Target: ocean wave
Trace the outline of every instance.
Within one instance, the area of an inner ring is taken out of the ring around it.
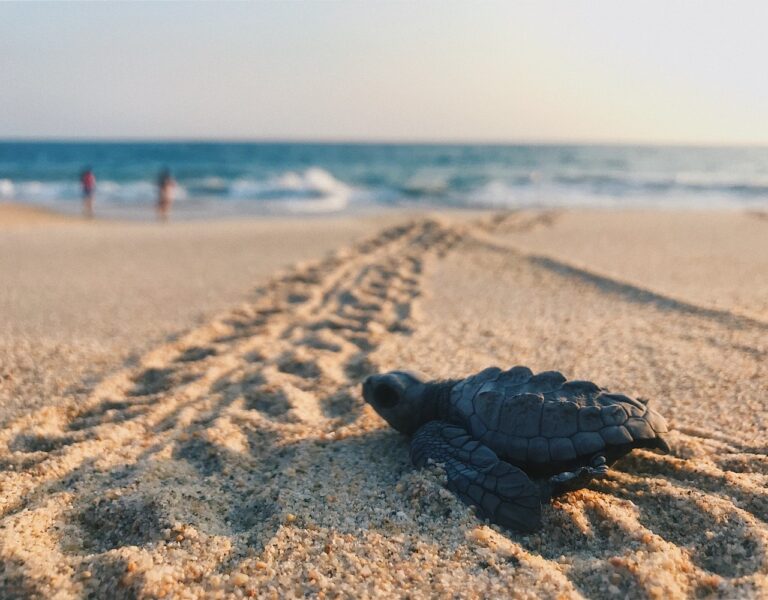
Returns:
[[[349,192],[350,188],[331,174],[323,169],[312,167],[302,173],[293,171],[286,172],[278,176],[265,179],[241,178],[234,180],[229,186],[229,195],[238,198],[259,198],[306,197],[311,198]]]
[[[264,180],[241,178],[234,181],[228,186],[228,196],[235,199],[258,200],[269,207],[274,208],[278,207],[289,212],[330,212],[343,210],[347,206],[354,191],[352,187],[337,179],[329,172],[313,166],[303,172],[290,171],[275,177]]]
[[[768,201],[768,176],[761,173],[686,171],[624,171],[577,168],[543,169],[516,167],[489,170],[435,169],[416,169],[401,178],[386,175],[386,171],[376,172],[373,164],[370,169],[357,172],[348,183],[326,169],[314,166],[301,170],[288,170],[271,175],[227,177],[202,173],[182,178],[176,190],[176,198],[200,209],[207,205],[212,212],[230,212],[249,207],[245,212],[324,213],[344,211],[351,206],[410,204],[482,207],[502,209],[549,206],[611,207],[628,206],[733,206],[735,202],[751,206]],[[62,201],[70,201],[70,206],[80,199],[81,190],[78,180],[18,181],[0,177],[0,198],[46,203],[54,206]],[[157,193],[155,181],[147,179],[120,181],[105,178],[97,183],[97,203],[118,207],[145,206],[153,203]]]
[[[14,191],[15,189],[13,183],[10,179],[0,179],[0,199],[12,199],[14,196]]]
[[[177,185],[174,196],[179,200],[194,198],[202,199],[219,196],[235,200],[257,200],[267,208],[279,207],[290,212],[322,212],[344,210],[353,194],[360,193],[321,168],[310,168],[302,172],[289,171],[277,176],[265,179],[239,178],[229,181],[223,178],[213,176],[191,179]],[[3,178],[0,182],[0,197],[34,201],[75,200],[81,197],[81,187],[77,181],[25,181],[15,182]],[[146,180],[138,180],[123,182],[99,180],[96,191],[99,202],[152,202],[157,194],[156,183]]]
[[[677,208],[681,209],[696,208],[709,209],[731,208],[740,204],[751,207],[766,204],[768,197],[751,186],[748,193],[739,193],[740,187],[711,187],[704,189],[691,186],[682,186],[662,190],[658,187],[646,186],[626,186],[617,191],[596,190],[588,186],[571,185],[549,181],[530,185],[519,185],[500,180],[493,180],[452,200],[452,204],[492,209],[557,208],[579,207],[584,208]]]
[[[594,193],[631,194],[641,192],[671,193],[676,192],[727,193],[748,196],[758,196],[768,194],[768,176],[735,174],[727,173],[688,172],[684,171],[668,174],[659,173],[605,172],[584,171],[559,173],[550,177],[549,181],[558,185],[583,187]]]
[[[0,180],[0,197],[19,200],[46,202],[61,200],[77,200],[82,196],[81,185],[77,182],[51,181],[44,182],[38,181],[26,181],[14,182],[8,179]],[[147,181],[118,182],[107,180],[97,182],[97,193],[100,200],[120,202],[130,202],[153,201],[157,193],[155,184]],[[183,185],[178,185],[175,191],[175,198],[179,200],[186,200],[189,194]]]
[[[537,184],[536,172],[485,182],[482,177],[456,174],[448,177],[416,176],[400,184],[355,185],[344,182],[326,170],[315,166],[302,171],[287,171],[278,175],[264,178],[238,177],[230,180],[219,176],[204,176],[184,179],[176,185],[176,199],[208,199],[255,200],[264,203],[284,203],[289,206],[310,208],[314,206],[342,209],[351,201],[390,204],[403,200],[426,199],[446,200],[452,203],[461,202],[461,197],[472,198],[478,194],[487,195],[495,188],[501,191],[500,196],[506,195],[509,190]],[[80,200],[82,193],[81,185],[76,179],[43,181],[35,180],[14,181],[9,178],[0,178],[0,198],[35,201]],[[130,202],[153,201],[157,194],[156,182],[149,180],[118,181],[107,179],[97,179],[96,193],[99,201]]]

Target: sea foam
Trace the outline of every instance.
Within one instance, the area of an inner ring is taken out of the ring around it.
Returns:
[[[92,165],[97,177],[96,209],[112,206],[121,210],[153,205],[157,195],[155,176],[164,165],[169,167],[178,181],[176,210],[193,207],[208,214],[311,213],[343,211],[366,205],[462,206],[507,209],[526,207],[678,207],[709,208],[732,207],[764,208],[768,203],[768,148],[694,148],[635,146],[520,146],[260,143],[22,143],[0,142],[0,197],[78,210],[81,193],[78,177],[84,165]]]

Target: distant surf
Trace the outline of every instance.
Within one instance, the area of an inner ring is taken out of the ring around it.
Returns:
[[[78,172],[91,165],[97,176],[97,205],[102,211],[141,215],[155,201],[155,176],[162,167],[170,168],[178,182],[176,211],[190,215],[257,213],[334,213],[368,207],[400,205],[503,208],[546,207],[764,208],[768,205],[768,148],[698,148],[641,146],[451,145],[250,143],[0,142],[0,198],[46,205],[63,211],[78,210],[80,194]]]

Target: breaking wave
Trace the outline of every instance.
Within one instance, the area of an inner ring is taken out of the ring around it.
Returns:
[[[690,207],[695,208],[762,207],[768,204],[768,148],[734,149],[657,147],[412,145],[264,143],[108,143],[91,145],[75,143],[0,143],[0,198],[42,203],[65,210],[79,209],[80,187],[76,177],[84,165],[93,165],[97,179],[97,206],[130,213],[133,207],[153,205],[157,191],[153,175],[165,164],[171,165],[179,183],[176,193],[178,208],[203,214],[332,213],[367,206],[397,205],[508,208],[530,207]]]
[[[334,212],[344,210],[354,196],[365,197],[364,191],[352,187],[335,178],[328,172],[319,168],[310,168],[302,172],[289,171],[277,176],[264,179],[248,178],[237,178],[229,181],[220,177],[202,177],[179,182],[175,191],[176,200],[258,201],[265,210],[293,212]],[[75,181],[23,181],[15,182],[8,179],[0,179],[0,198],[48,203],[80,200],[81,186]],[[126,204],[147,204],[153,202],[157,193],[156,185],[152,181],[144,180],[122,182],[98,180],[97,185],[97,201]]]

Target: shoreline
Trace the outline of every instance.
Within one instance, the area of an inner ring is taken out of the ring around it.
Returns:
[[[719,205],[709,207],[670,205],[585,206],[579,205],[525,205],[507,208],[492,206],[462,206],[413,202],[391,205],[370,203],[352,206],[344,209],[313,212],[282,210],[265,210],[256,203],[242,203],[240,211],[236,210],[237,205],[222,205],[216,209],[197,211],[189,206],[188,201],[182,201],[174,206],[171,213],[170,223],[219,222],[253,220],[294,220],[357,217],[393,216],[407,214],[415,216],[430,214],[461,215],[468,216],[499,213],[559,212],[589,214],[654,214],[658,213],[705,214],[746,214],[759,219],[768,219],[768,207],[729,206]],[[127,225],[157,222],[154,202],[147,202],[139,206],[130,207],[115,205],[101,211],[97,202],[95,219],[87,219],[80,214],[81,204],[73,201],[68,208],[52,206],[48,203],[10,200],[0,200],[0,227],[62,223],[119,223]],[[229,208],[228,213],[221,208]]]
[[[64,212],[58,212],[42,205],[6,200],[0,202],[0,227],[4,227],[22,225],[32,225],[71,222],[77,221],[77,218]]]

